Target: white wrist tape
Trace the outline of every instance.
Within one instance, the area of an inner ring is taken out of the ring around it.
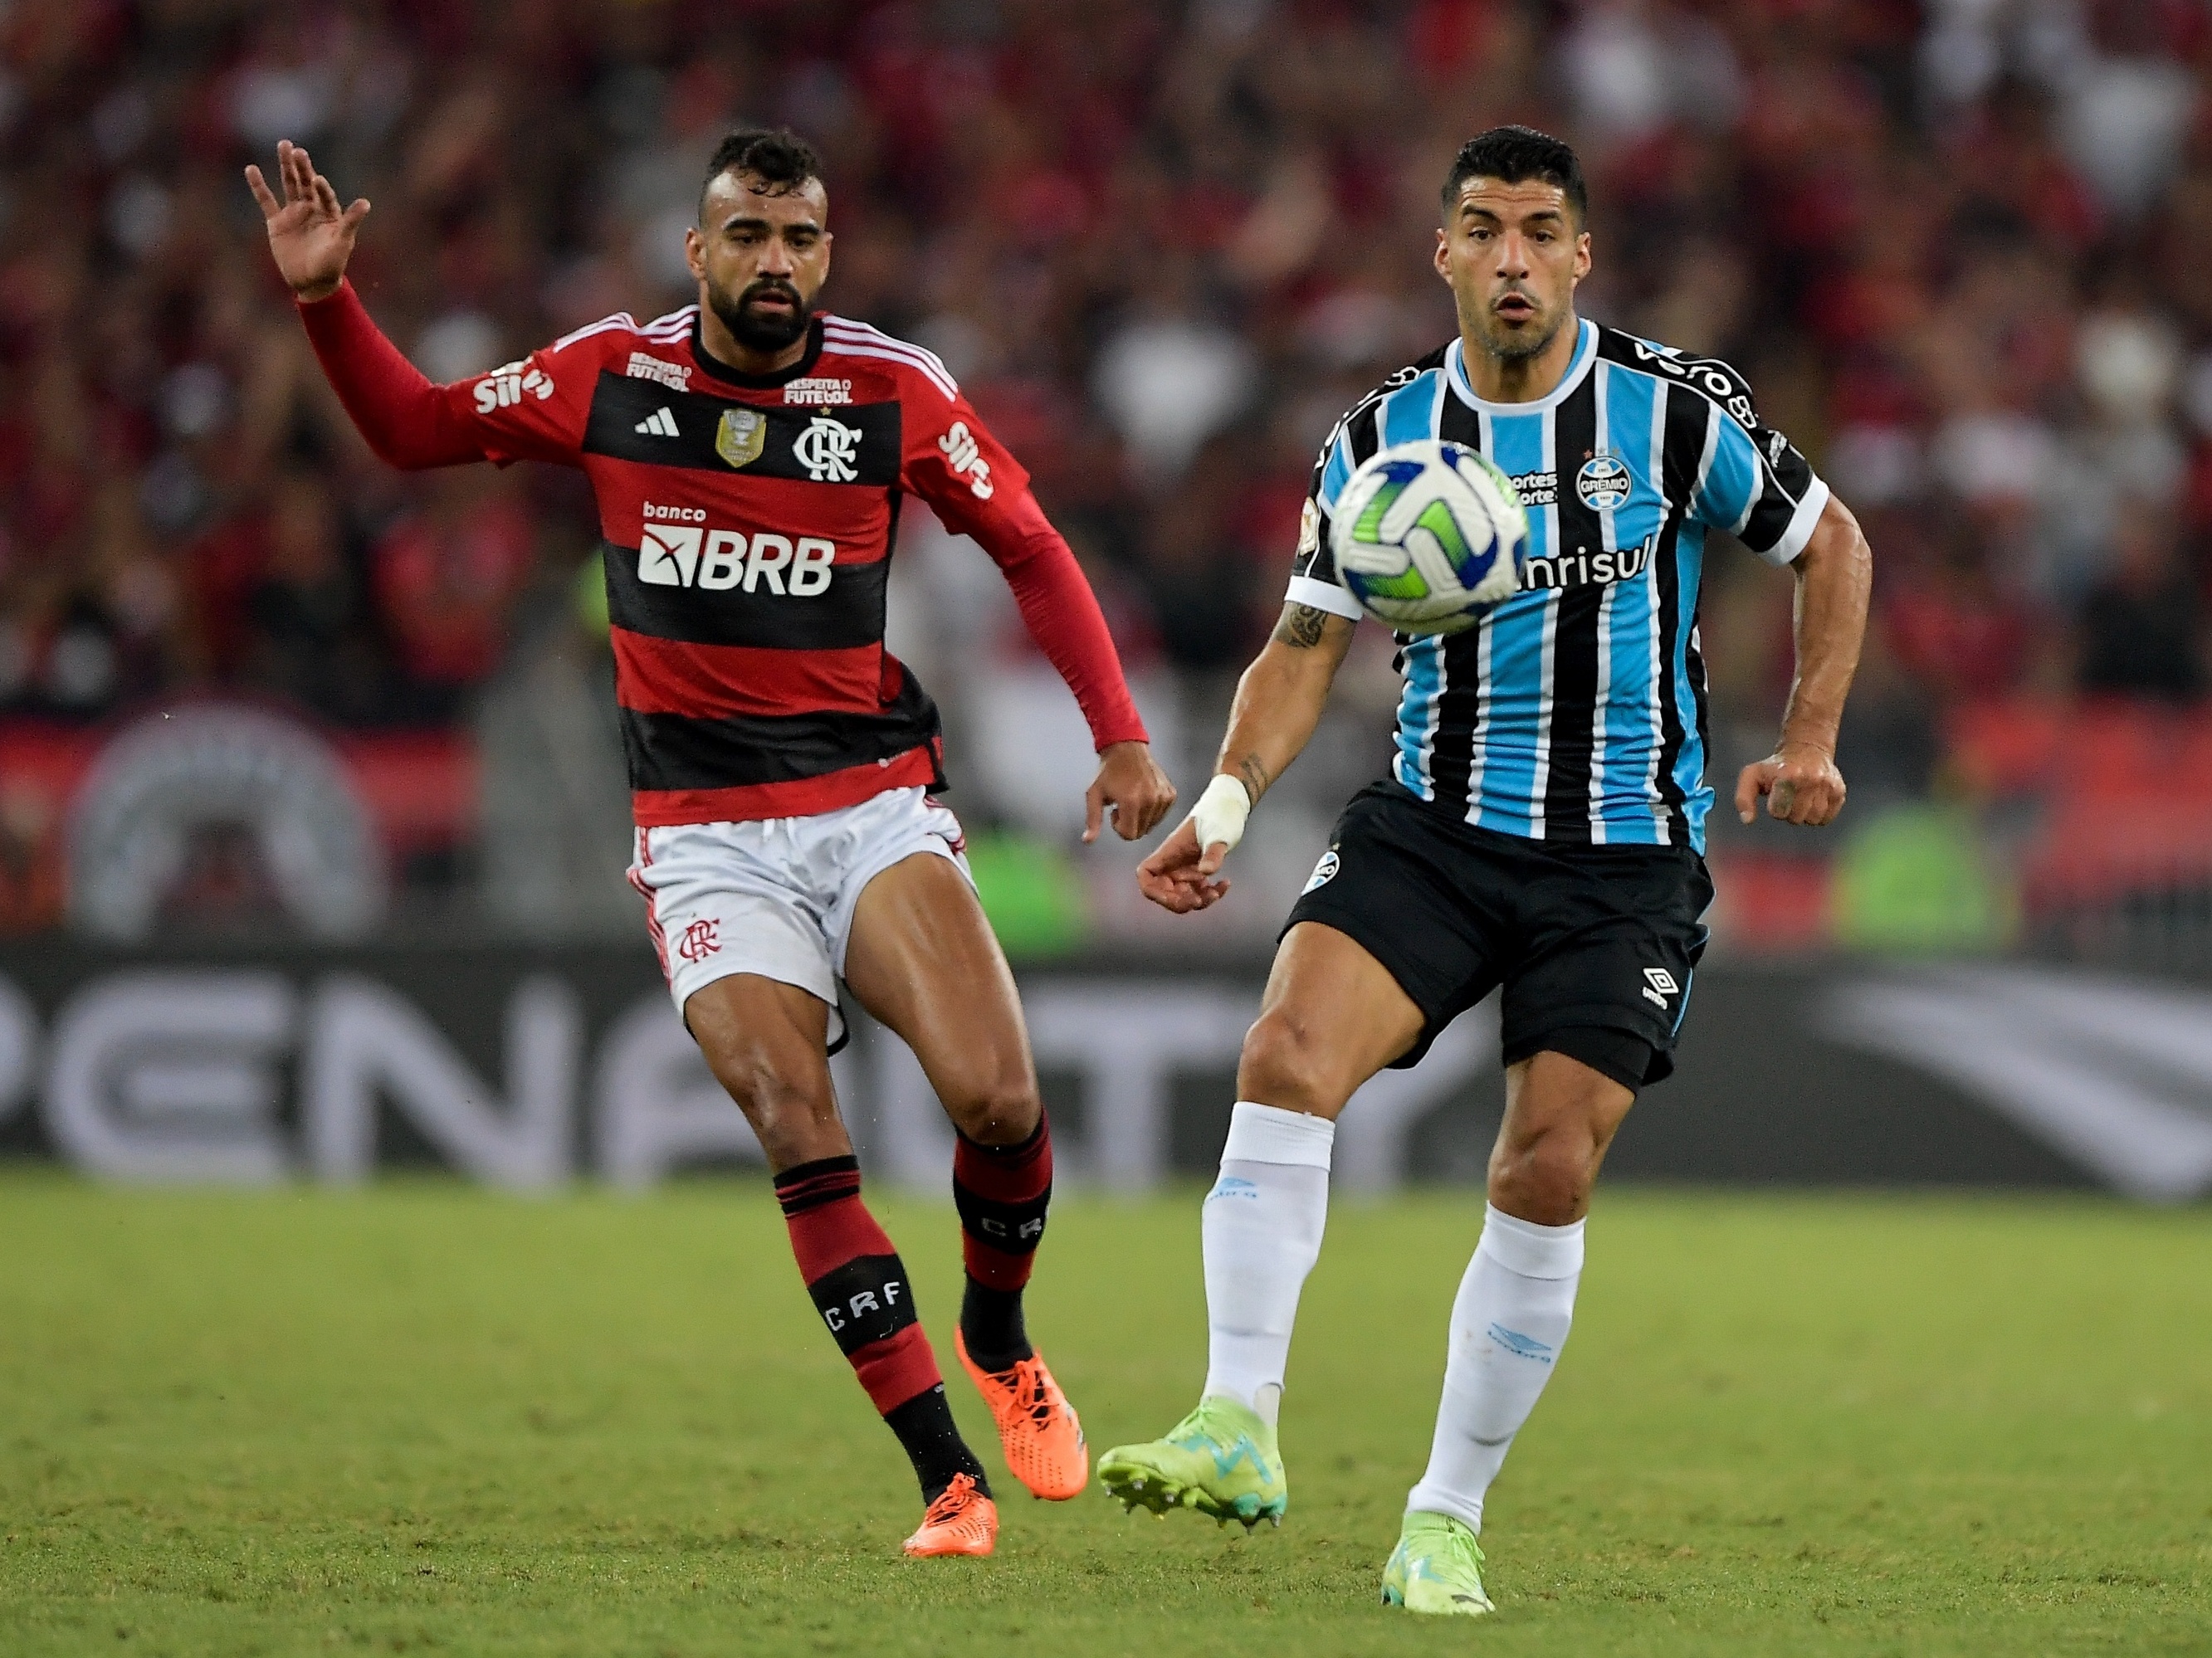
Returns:
[[[1190,813],[1201,854],[1214,844],[1222,843],[1232,851],[1240,841],[1253,803],[1248,791],[1239,780],[1224,774],[1213,777]]]

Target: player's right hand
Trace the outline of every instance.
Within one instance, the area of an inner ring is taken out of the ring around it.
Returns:
[[[363,197],[342,209],[330,180],[314,171],[308,152],[287,140],[278,143],[277,167],[285,197],[281,204],[256,165],[246,167],[245,176],[264,215],[271,252],[282,276],[301,301],[319,301],[336,292],[343,277],[360,224],[370,210],[370,203]]]
[[[1139,867],[1136,876],[1139,889],[1149,900],[1173,912],[1182,914],[1207,908],[1228,892],[1231,884],[1226,878],[1214,879],[1230,848],[1219,841],[1206,849],[1199,847],[1194,818],[1187,817]]]

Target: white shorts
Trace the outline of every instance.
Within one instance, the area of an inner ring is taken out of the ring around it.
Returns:
[[[690,995],[725,975],[752,974],[800,987],[829,1005],[830,1052],[847,1040],[837,1000],[854,914],[862,892],[874,877],[918,852],[945,857],[970,879],[959,821],[919,786],[885,792],[856,805],[813,815],[742,822],[720,822],[638,829],[629,879],[647,901],[648,926],[680,1017]]]

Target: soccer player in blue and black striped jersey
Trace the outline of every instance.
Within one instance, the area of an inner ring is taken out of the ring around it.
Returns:
[[[1197,809],[1139,872],[1146,896],[1178,913],[1208,908],[1229,890],[1218,874],[1252,806],[1310,739],[1362,609],[1338,580],[1329,555],[1329,515],[1353,470],[1386,445],[1436,437],[1479,448],[1511,477],[1528,512],[1531,553],[1525,587],[1463,634],[1400,640],[1406,682],[1389,772],[1350,803],[1285,929],[1261,1014],[1243,1045],[1232,1124],[1203,1222],[1211,1363],[1200,1406],[1164,1439],[1108,1452],[1098,1470],[1111,1493],[1152,1508],[1279,1520],[1287,1497],[1276,1422],[1297,1301],[1322,1239],[1335,1117],[1377,1070],[1414,1063],[1447,1023],[1500,986],[1508,1108],[1491,1161],[1485,1228],[1455,1303],[1433,1450],[1383,1574],[1383,1600],[1425,1612],[1486,1612],[1478,1542],[1485,1494],[1561,1351],[1583,1258],[1583,1220],[1601,1159],[1641,1087],[1668,1076],[1708,907],[1705,688],[1696,620],[1709,534],[1721,530],[1796,577],[1797,673],[1774,753],[1741,772],[1734,805],[1808,827],[1830,823],[1845,799],[1833,748],[1866,618],[1871,558],[1856,522],[1782,434],[1761,424],[1745,382],[1729,367],[1579,319],[1573,296],[1591,264],[1584,181],[1569,146],[1526,128],[1504,127],[1466,143],[1448,177],[1434,263],[1455,298],[1459,337],[1388,380],[1340,420],[1317,462],[1283,618],[1241,684],[1214,778]]]

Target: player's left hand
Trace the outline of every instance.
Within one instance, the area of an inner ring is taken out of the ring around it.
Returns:
[[[1844,780],[1830,752],[1813,743],[1784,741],[1765,759],[1742,768],[1734,798],[1741,823],[1752,823],[1761,796],[1766,797],[1768,815],[1775,818],[1804,827],[1820,827],[1832,822],[1844,807],[1847,793]]]
[[[1151,832],[1172,807],[1177,797],[1175,787],[1152,756],[1148,744],[1135,740],[1110,744],[1102,751],[1100,770],[1086,794],[1086,828],[1082,839],[1088,845],[1099,836],[1106,811],[1111,807],[1115,829],[1123,840],[1134,841]]]

